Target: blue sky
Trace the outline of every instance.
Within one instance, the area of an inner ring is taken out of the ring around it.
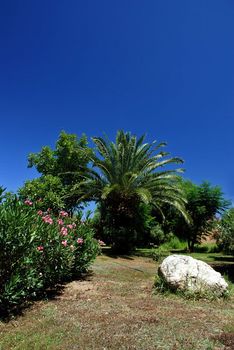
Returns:
[[[233,160],[234,100],[234,0],[180,0],[114,1],[104,0],[69,1],[53,0],[49,1],[9,0],[0,2],[0,149],[1,155],[0,184],[14,191],[26,180],[36,176],[35,170],[27,169],[27,155],[31,152],[38,152],[43,145],[54,146],[61,130],[80,135],[84,132],[90,137],[102,135],[104,131],[112,139],[119,128],[140,135],[147,132],[147,141],[158,140],[168,142],[167,150],[173,155],[182,157],[185,161],[186,177],[197,183],[207,180],[213,184],[221,186],[227,198],[234,199],[234,164]]]

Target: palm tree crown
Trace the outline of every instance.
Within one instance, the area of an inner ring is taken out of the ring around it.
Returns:
[[[165,203],[171,205],[179,210],[186,219],[187,217],[184,207],[185,201],[182,190],[178,185],[179,173],[183,171],[182,169],[166,170],[160,170],[165,166],[171,164],[180,164],[184,162],[178,157],[169,158],[169,153],[159,150],[167,144],[165,142],[159,143],[155,141],[151,143],[145,143],[145,134],[138,139],[135,135],[128,132],[118,131],[115,144],[107,138],[97,137],[92,137],[97,149],[97,153],[92,159],[95,170],[91,170],[88,178],[82,183],[77,186],[82,187],[85,185],[85,192],[84,199],[93,199],[97,201],[104,201],[111,197],[118,195],[130,197],[134,196],[140,201],[153,206],[162,213],[162,207]]]

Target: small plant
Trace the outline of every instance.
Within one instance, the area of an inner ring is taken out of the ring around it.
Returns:
[[[158,261],[156,262],[161,262],[167,255],[167,254],[163,248],[162,247],[158,247],[160,248],[155,249],[152,255],[153,260]]]
[[[176,236],[172,234],[171,235],[168,241],[161,245],[161,248],[165,251],[178,250],[182,250],[186,249],[186,243],[182,241]]]
[[[154,283],[154,288],[155,292],[159,293],[166,294],[166,295],[172,292],[172,291],[168,286],[168,285],[162,277],[158,275],[156,275]]]

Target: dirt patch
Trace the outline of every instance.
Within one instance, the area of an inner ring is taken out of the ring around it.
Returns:
[[[224,345],[225,345],[225,350],[233,350],[234,348],[234,333],[227,333],[223,332],[222,334],[214,338],[217,340]]]
[[[95,295],[96,293],[97,288],[96,284],[92,281],[88,281],[74,281],[66,285],[65,290],[64,288],[64,293],[57,298],[59,300],[76,300],[87,299],[91,296]]]

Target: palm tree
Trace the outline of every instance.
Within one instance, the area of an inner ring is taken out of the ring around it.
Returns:
[[[92,137],[97,149],[97,153],[92,159],[94,167],[87,178],[73,189],[76,190],[84,189],[84,194],[82,199],[94,200],[98,202],[100,206],[105,230],[109,232],[109,236],[113,247],[122,251],[124,246],[126,251],[133,245],[137,235],[137,229],[140,224],[140,207],[141,203],[152,206],[164,216],[162,208],[165,204],[169,204],[181,212],[187,220],[187,215],[184,207],[185,201],[182,190],[178,185],[179,173],[183,169],[165,170],[161,170],[164,166],[175,163],[179,164],[183,162],[179,157],[168,158],[169,153],[159,150],[167,144],[165,143],[145,143],[145,134],[138,139],[134,134],[118,130],[115,143],[111,142],[107,137]]]

